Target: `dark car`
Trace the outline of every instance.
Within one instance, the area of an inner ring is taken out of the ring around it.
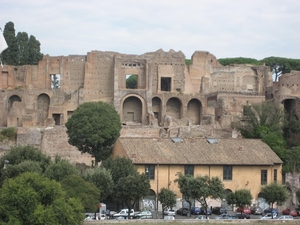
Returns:
[[[201,210],[202,211],[200,207],[191,207],[191,214],[193,215],[197,215],[201,214]]]
[[[220,207],[213,207],[212,212],[212,214],[218,214],[216,215],[226,214],[227,212],[228,211],[224,208]]]
[[[180,208],[175,212],[179,215],[189,216],[190,214],[190,213],[189,209],[185,208]]]
[[[236,216],[238,219],[250,219],[250,215],[249,214],[241,213],[237,213]]]
[[[265,214],[270,213],[274,213],[272,214],[278,216],[278,212],[277,209],[273,208],[268,208],[264,210],[264,211]]]
[[[258,207],[251,207],[250,210],[251,210],[251,214],[258,215],[262,215],[264,213],[262,208]]]
[[[211,215],[211,213],[212,213],[210,208],[201,207],[201,211],[200,214],[205,215]]]

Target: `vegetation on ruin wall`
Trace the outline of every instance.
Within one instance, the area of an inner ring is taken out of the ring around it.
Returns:
[[[283,166],[283,173],[290,172],[300,172],[300,121],[286,112],[284,110],[278,103],[266,101],[260,104],[256,104],[249,106],[244,106],[244,115],[239,122],[235,124],[237,128],[241,133],[244,138],[250,138],[261,139],[279,156],[284,163]]]
[[[14,141],[16,139],[17,133],[17,129],[13,127],[9,127],[9,128],[2,129],[0,133],[0,142],[1,142],[6,139]]]
[[[3,35],[7,43],[8,48],[2,52],[1,57],[2,63],[6,65],[12,65],[16,66],[25,65],[37,65],[40,60],[42,59],[43,55],[40,50],[41,43],[32,35],[29,36],[26,32],[18,32],[16,36],[14,25],[11,21],[6,24],[4,28]]]
[[[235,57],[237,58],[222,58],[218,59],[219,63],[223,65],[223,66],[237,64],[246,64],[257,65],[261,65],[266,64],[264,65],[269,66],[272,73],[275,81],[278,81],[278,79],[282,74],[289,73],[293,70],[299,70],[300,72],[300,59],[296,59],[277,57],[272,57],[274,56],[270,57],[269,57],[259,60],[251,58]]]

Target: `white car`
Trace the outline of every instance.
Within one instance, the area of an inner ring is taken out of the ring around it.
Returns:
[[[268,213],[263,216],[259,218],[262,220],[275,219],[277,216],[276,212],[275,214],[274,212],[273,217],[272,219],[272,214],[270,213]]]
[[[173,216],[164,216],[164,220],[175,220],[175,217]]]
[[[164,215],[170,216],[174,216],[174,218],[176,214],[175,210],[170,209],[166,209],[165,211],[164,209]]]
[[[278,220],[293,220],[294,219],[293,216],[289,215],[283,215],[279,217],[278,216]]]

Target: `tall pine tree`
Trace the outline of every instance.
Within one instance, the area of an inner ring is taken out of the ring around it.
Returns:
[[[28,39],[28,34],[25,32],[18,32],[16,36],[15,32],[14,23],[9,21],[5,26],[3,34],[8,46],[6,50],[2,52],[1,57],[3,63],[7,65],[12,65],[16,66],[23,65],[37,65],[40,60],[42,59],[43,55],[40,51],[40,43],[32,34]]]

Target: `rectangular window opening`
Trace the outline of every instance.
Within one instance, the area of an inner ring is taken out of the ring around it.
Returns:
[[[169,77],[161,77],[161,91],[171,91],[171,78]]]
[[[51,89],[60,89],[60,84],[61,86],[60,79],[60,74],[52,74],[50,75],[51,79]]]
[[[228,165],[224,165],[226,166],[223,166],[223,180],[232,180],[232,166]]]
[[[184,173],[185,175],[189,175],[194,176],[194,165],[185,165],[184,168]]]
[[[267,170],[261,170],[261,185],[263,185],[267,184]]]
[[[126,77],[126,89],[137,89],[138,87],[138,75],[136,74],[127,74]]]
[[[274,182],[277,182],[277,169],[274,169]]]
[[[60,114],[52,114],[52,118],[54,119],[55,125],[61,125],[60,120]]]
[[[155,178],[155,165],[146,165],[145,168],[145,173],[147,177],[151,180],[154,180]]]

